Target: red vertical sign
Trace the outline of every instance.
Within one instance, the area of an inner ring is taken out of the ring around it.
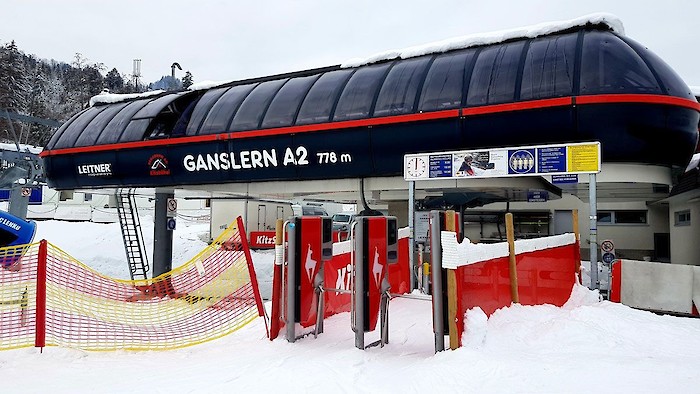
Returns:
[[[387,272],[387,266],[386,262],[387,252],[387,222],[385,217],[377,217],[375,218],[368,218],[368,232],[365,234],[367,247],[367,265],[365,268],[368,279],[366,291],[368,292],[368,303],[366,312],[368,317],[368,331],[374,331],[378,320],[381,298],[381,284]]]
[[[301,224],[302,231],[297,233],[300,240],[297,245],[299,259],[297,269],[299,277],[299,322],[302,327],[309,327],[316,323],[317,306],[315,294],[314,280],[322,265],[322,217],[302,217]]]
[[[36,308],[36,320],[35,343],[35,347],[45,347],[46,327],[46,291],[47,269],[47,241],[41,239],[38,252],[37,281]]]

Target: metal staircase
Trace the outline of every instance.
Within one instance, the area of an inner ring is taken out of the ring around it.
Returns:
[[[122,232],[125,249],[128,262],[130,275],[132,280],[143,279],[147,279],[150,268],[147,257],[137,209],[134,197],[133,189],[126,190],[120,189],[116,192],[117,206],[117,211]]]

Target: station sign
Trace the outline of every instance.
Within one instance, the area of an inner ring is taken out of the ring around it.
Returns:
[[[544,202],[548,201],[548,193],[545,191],[528,191],[527,194],[527,201],[530,202]]]
[[[476,150],[413,154],[404,155],[404,179],[408,181],[421,180],[427,180],[507,177],[522,176],[544,176],[599,173],[601,169],[601,150],[599,142],[511,147]]]
[[[276,235],[276,231],[250,231],[250,247],[258,249],[271,249],[275,247]]]
[[[557,184],[572,184],[577,183],[579,182],[578,175],[579,174],[566,174],[564,175],[553,175],[552,178],[551,183],[556,185]]]
[[[615,246],[612,240],[604,240],[600,243],[600,247],[602,254],[602,259],[604,263],[609,264],[613,262],[616,258]]]
[[[166,215],[168,218],[172,218],[177,216],[177,200],[174,198],[168,198],[167,201],[167,210]]]

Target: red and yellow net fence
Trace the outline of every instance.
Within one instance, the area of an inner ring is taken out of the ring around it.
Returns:
[[[0,350],[31,346],[61,346],[92,350],[162,350],[179,348],[212,340],[231,333],[264,313],[242,223],[239,219],[201,252],[184,265],[153,279],[132,281],[114,279],[101,275],[46,241],[17,248],[0,248],[0,259],[6,254],[22,256],[0,272]]]

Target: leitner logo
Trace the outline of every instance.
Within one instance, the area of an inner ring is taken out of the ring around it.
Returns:
[[[170,171],[167,158],[161,154],[155,154],[150,157],[148,161],[148,165],[150,168],[150,173],[149,171],[150,176],[155,176],[170,175]]]
[[[77,171],[79,175],[94,176],[111,176],[112,174],[111,167],[111,163],[102,163],[98,164],[86,164],[77,166]]]

